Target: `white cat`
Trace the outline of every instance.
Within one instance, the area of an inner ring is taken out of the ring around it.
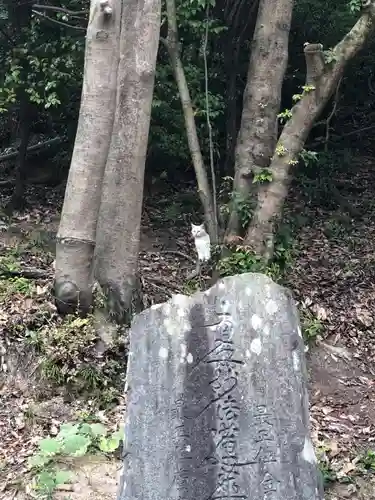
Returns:
[[[204,227],[204,224],[198,225],[191,224],[191,233],[194,239],[196,249],[198,256],[198,261],[202,262],[210,260],[211,257],[210,238]]]

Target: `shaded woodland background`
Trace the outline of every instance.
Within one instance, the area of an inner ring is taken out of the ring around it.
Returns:
[[[100,296],[96,315],[85,318],[59,316],[53,303],[52,288],[55,241],[77,125],[81,94],[88,2],[68,1],[53,4],[82,14],[66,17],[66,12],[51,12],[25,0],[0,2],[0,191],[1,217],[0,254],[0,349],[3,371],[0,376],[0,458],[0,470],[5,479],[0,491],[8,499],[11,490],[26,493],[25,478],[31,479],[26,457],[35,450],[37,437],[52,435],[61,421],[100,421],[114,430],[122,420],[128,325],[108,327],[100,311]],[[221,264],[221,275],[261,270],[291,288],[298,302],[308,353],[313,434],[330,498],[374,498],[375,444],[375,402],[373,357],[375,353],[375,141],[375,37],[346,70],[339,87],[310,134],[302,158],[296,168],[277,237],[274,258],[266,269],[250,254],[241,249]],[[193,293],[199,286],[198,280],[189,278],[195,265],[195,255],[190,235],[190,222],[200,223],[203,217],[188,147],[181,104],[166,48],[160,43],[146,166],[141,239],[140,268],[144,307],[168,299],[172,293]],[[210,117],[213,135],[213,150],[220,208],[225,212],[229,204],[236,138],[239,127],[257,6],[253,0],[217,0],[211,11],[207,52]],[[294,96],[305,82],[304,42],[322,43],[326,50],[333,46],[348,32],[358,16],[355,2],[296,1],[289,44],[289,61],[282,94],[281,112],[291,107]],[[178,4],[181,55],[195,111],[195,117],[205,160],[209,164],[210,149],[206,119],[205,72],[202,48],[207,19],[199,1],[181,0]],[[17,15],[32,4],[33,19]],[[160,35],[166,36],[164,24]]]
[[[4,18],[1,36],[2,78],[1,99],[2,117],[1,121],[2,169],[4,182],[18,181],[13,200],[14,209],[22,204],[24,180],[55,185],[64,182],[69,168],[80,103],[83,65],[85,14],[77,16],[75,29],[46,19],[47,9],[42,14],[34,17],[31,28],[24,30],[20,16],[12,25]],[[210,35],[207,51],[210,106],[216,170],[221,187],[225,188],[225,177],[233,175],[233,155],[242,107],[242,95],[246,81],[252,33],[256,19],[256,3],[250,1],[224,2],[216,3],[210,23]],[[318,182],[329,164],[350,165],[350,156],[369,152],[372,134],[374,82],[372,58],[372,41],[361,54],[348,68],[336,94],[310,135],[306,150],[319,153],[316,161],[309,161],[307,166],[300,165],[295,174]],[[166,50],[161,43],[159,50],[156,83],[146,169],[145,189],[150,195],[161,184],[177,191],[194,179],[184,128],[184,122],[180,102]],[[322,43],[325,49],[335,45],[352,26],[357,15],[340,2],[296,2],[291,32],[288,69],[284,84],[281,111],[291,107],[293,96],[305,82],[304,42]],[[204,70],[200,43],[205,31],[205,12],[186,1],[179,4],[180,34],[182,46],[182,58],[192,98],[202,147],[207,160],[209,154],[205,111]],[[55,143],[28,153],[25,167],[21,158],[24,148],[53,139]],[[64,8],[80,11],[88,7],[87,3],[67,2]],[[18,161],[21,172],[17,174],[17,158],[7,159],[9,153],[20,151]],[[335,201],[341,199],[338,192],[332,187]],[[53,18],[63,23],[64,13]],[[317,173],[313,180],[310,170]]]

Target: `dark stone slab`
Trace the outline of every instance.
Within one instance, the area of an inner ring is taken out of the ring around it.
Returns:
[[[297,311],[289,292],[261,274],[245,274],[221,280],[209,291],[189,297],[178,295],[166,303],[146,310],[136,317],[131,328],[130,353],[127,378],[128,409],[125,429],[124,470],[119,496],[120,500],[217,500],[221,499],[254,500],[319,500],[323,498],[320,478],[308,426],[308,402],[304,348]]]

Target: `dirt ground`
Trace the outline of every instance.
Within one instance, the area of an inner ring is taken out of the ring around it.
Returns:
[[[307,354],[310,382],[311,421],[313,437],[328,483],[326,498],[333,500],[347,499],[368,500],[375,498],[375,476],[364,470],[364,456],[375,449],[375,366],[373,362],[375,351],[375,206],[370,206],[362,219],[350,222],[349,227],[340,225],[332,211],[320,212],[299,232],[297,257],[287,277],[287,285],[292,289],[301,310],[308,314],[310,324],[319,324],[318,333]],[[8,500],[32,498],[20,486],[22,475],[26,473],[26,461],[38,440],[54,426],[75,416],[84,403],[77,401],[67,404],[59,395],[44,402],[32,401],[33,390],[38,381],[32,379],[36,360],[17,360],[17,349],[7,351],[12,352],[14,369],[0,379],[0,484],[0,499]],[[148,216],[146,208],[143,222],[140,260],[145,297],[149,304],[164,301],[171,293],[184,292],[183,282],[194,267],[187,227],[182,223],[172,231],[160,227]],[[53,249],[53,236],[57,228],[61,197],[51,195],[49,204],[14,218],[10,227],[3,227],[0,237],[0,256],[21,243],[32,241],[47,252]],[[76,480],[54,496],[58,499],[70,498],[75,500],[115,498],[121,466],[119,461],[97,456],[83,459],[75,466]],[[10,320],[14,326],[17,314],[27,314],[36,306],[19,298],[13,305],[0,305],[0,339],[5,339]],[[47,258],[33,254],[26,265],[45,271],[45,277],[40,280],[40,290],[46,289],[52,278],[52,254]],[[371,198],[375,188],[373,175],[363,172],[352,182],[366,182],[367,201]],[[122,421],[125,407],[124,402],[102,418],[116,423]],[[25,415],[31,404],[35,404],[33,424],[26,422]],[[288,202],[292,207],[298,204],[298,194]],[[337,233],[327,235],[327,226]]]

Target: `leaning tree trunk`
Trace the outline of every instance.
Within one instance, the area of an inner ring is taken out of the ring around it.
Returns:
[[[168,20],[168,35],[165,41],[170,58],[176,81],[184,114],[185,124],[189,148],[196,176],[198,187],[198,193],[202,204],[208,232],[212,244],[218,243],[218,234],[217,213],[215,213],[215,208],[214,197],[217,195],[211,191],[206,169],[198,137],[190,94],[180,54],[175,0],[166,0],[166,4]]]
[[[242,223],[240,211],[243,203],[248,204],[254,187],[253,176],[269,166],[277,139],[277,117],[280,106],[282,85],[288,59],[288,41],[293,8],[293,0],[260,0],[252,47],[246,87],[244,92],[242,118],[235,153],[235,173],[233,187],[233,199],[231,212],[226,233],[226,241],[229,243],[241,235]]]
[[[123,0],[114,0],[106,3],[101,0],[91,0],[90,16],[87,30],[84,73],[81,106],[74,148],[57,239],[56,252],[55,290],[56,304],[60,312],[69,313],[79,309],[86,312],[90,307],[92,299],[92,265],[103,176],[111,138],[115,110],[118,62],[119,58],[119,40]]]
[[[108,159],[105,169],[97,233],[97,243],[95,269],[95,276],[107,298],[109,312],[118,323],[127,322],[131,313],[137,308],[138,296],[138,261],[141,215],[142,209],[145,161],[146,157],[160,28],[161,0],[127,0],[124,4],[121,31],[120,54],[117,89],[116,115]]]
[[[259,193],[256,211],[247,231],[245,243],[251,246],[256,253],[268,260],[273,256],[275,225],[280,216],[284,202],[288,192],[291,167],[297,163],[298,158],[314,122],[322,111],[335,90],[347,64],[362,48],[375,29],[375,4],[370,4],[352,29],[332,51],[332,58],[334,62],[330,64],[325,63],[321,44],[305,44],[306,74],[306,89],[301,100],[292,109],[292,116],[285,126],[281,134],[271,162],[272,181],[268,184],[267,188]]]

